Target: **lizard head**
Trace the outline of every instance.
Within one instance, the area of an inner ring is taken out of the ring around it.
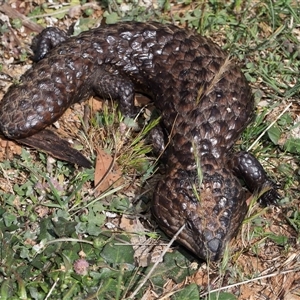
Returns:
[[[221,172],[215,172],[211,175],[205,174],[200,185],[197,181],[196,171],[173,170],[165,179],[159,182],[154,197],[154,203],[152,207],[153,214],[158,224],[165,233],[172,238],[183,225],[185,225],[183,229],[176,239],[176,241],[188,249],[200,258],[209,261],[218,261],[222,256],[225,248],[227,244],[235,234],[241,223],[247,211],[246,198],[246,194],[235,177],[228,172],[221,170]]]

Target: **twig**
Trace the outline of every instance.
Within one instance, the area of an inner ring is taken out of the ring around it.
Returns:
[[[57,284],[59,280],[59,278],[56,279],[56,280],[49,291],[45,299],[46,300],[51,296],[52,292]]]
[[[19,19],[21,20],[23,25],[31,30],[31,31],[38,32],[38,33],[42,31],[43,29],[44,28],[40,25],[39,25],[32,21],[24,15],[19,12],[6,3],[4,3],[0,5],[0,11],[5,14],[10,18],[15,19]]]
[[[257,277],[241,282],[218,288],[213,290],[208,291],[201,294],[200,293],[200,297],[202,297],[210,294],[211,293],[217,292],[242,285],[252,282],[268,278],[274,277],[278,275],[284,275],[293,272],[298,272],[300,269],[298,268],[295,269],[291,269],[283,271],[279,271],[274,273],[261,276]]]

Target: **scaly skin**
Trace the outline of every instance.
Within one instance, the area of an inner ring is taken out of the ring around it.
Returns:
[[[172,25],[162,25],[154,22],[148,23],[133,23],[129,22],[93,29],[83,33],[76,37],[69,38],[57,29],[47,29],[34,40],[36,64],[22,76],[20,84],[11,87],[0,104],[0,128],[5,135],[12,139],[21,139],[35,134],[54,122],[62,115],[67,108],[76,102],[82,101],[94,94],[118,100],[120,109],[123,114],[131,116],[136,113],[133,104],[134,90],[149,94],[162,115],[162,125],[170,135],[171,141],[167,149],[167,174],[159,183],[154,195],[152,211],[160,227],[171,237],[185,223],[185,228],[178,238],[179,242],[201,258],[211,260],[217,260],[222,256],[226,243],[234,236],[247,211],[246,200],[248,196],[236,176],[245,178],[252,192],[266,187],[271,189],[261,197],[265,204],[276,202],[278,195],[262,168],[255,158],[247,153],[233,153],[232,147],[254,115],[254,103],[250,88],[236,63],[228,58],[227,54],[211,41],[191,31],[184,30]],[[198,174],[201,170],[202,180],[198,180]]]

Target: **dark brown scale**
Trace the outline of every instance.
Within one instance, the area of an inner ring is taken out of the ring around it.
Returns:
[[[168,170],[165,178],[160,181],[155,192],[152,211],[160,227],[171,237],[183,224],[187,225],[177,240],[202,259],[216,260],[221,257],[225,246],[238,229],[247,211],[246,200],[248,195],[241,185],[237,177],[244,178],[252,193],[266,187],[271,189],[260,198],[266,205],[277,201],[278,194],[257,160],[247,152],[233,153],[231,148],[253,116],[254,104],[250,89],[244,76],[234,61],[228,59],[228,55],[211,41],[193,32],[184,30],[172,25],[162,25],[158,23],[133,23],[129,22],[93,29],[83,33],[76,37],[68,38],[57,29],[47,29],[34,40],[36,64],[22,76],[20,84],[11,87],[0,104],[0,128],[7,137],[18,140],[35,134],[54,122],[62,115],[67,108],[76,102],[82,101],[95,94],[103,97],[116,99],[123,114],[131,116],[135,114],[133,103],[134,91],[139,91],[149,95],[161,112],[164,131],[172,135],[172,139],[166,151]],[[197,161],[201,163],[202,183],[198,180]]]

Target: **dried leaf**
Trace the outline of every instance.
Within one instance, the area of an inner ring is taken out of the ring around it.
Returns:
[[[93,112],[101,111],[103,107],[103,102],[98,100],[93,97],[92,96],[89,100],[89,105],[91,108]]]
[[[96,189],[99,193],[104,191],[108,189],[110,186],[114,186],[115,182],[121,183],[121,179],[122,173],[118,166],[114,163],[113,162],[113,157],[102,149],[97,149],[97,157],[96,161],[95,172],[94,183],[96,187]]]
[[[14,156],[12,155],[20,155],[22,151],[22,147],[14,142],[15,141],[9,141],[4,139],[0,137],[0,161],[2,161],[6,159],[10,159]]]
[[[143,225],[138,218],[134,219],[130,218],[130,219],[123,215],[120,223],[119,227],[125,231],[128,232],[136,233],[136,235],[131,235],[130,240],[134,250],[134,256],[136,264],[140,267],[146,267],[150,265],[148,264],[155,263],[159,258],[162,262],[161,255],[162,251],[164,250],[164,246],[158,244],[158,242],[149,238],[148,239],[144,233],[147,229]]]

